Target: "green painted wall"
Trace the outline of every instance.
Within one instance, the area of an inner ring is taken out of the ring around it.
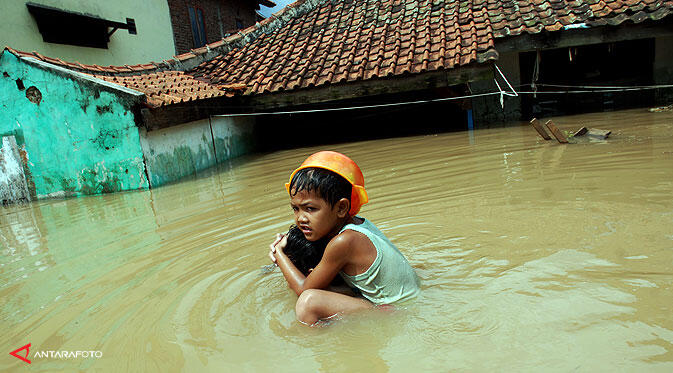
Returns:
[[[109,84],[103,81],[33,60],[20,59],[8,52],[4,52],[0,57],[0,135],[14,135],[26,158],[30,188],[38,198],[100,193],[149,188],[138,132],[131,107],[142,98],[142,94]]]
[[[500,95],[485,96],[472,98],[472,108],[475,128],[484,128],[491,124],[500,124],[520,120],[521,116],[521,97],[504,96],[504,109],[500,103]],[[500,53],[497,64],[511,85],[515,87],[521,84],[518,52]],[[491,79],[477,81],[470,83],[470,87],[473,93],[485,93],[497,90],[495,83]],[[503,90],[509,91],[509,89],[503,81],[501,77],[497,76],[498,80]]]

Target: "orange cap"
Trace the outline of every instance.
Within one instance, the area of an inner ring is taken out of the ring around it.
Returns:
[[[320,151],[309,156],[290,176],[290,182],[285,184],[286,189],[290,195],[290,184],[294,176],[299,170],[312,167],[326,169],[336,173],[344,178],[351,183],[352,187],[351,198],[351,207],[349,214],[352,216],[358,213],[362,205],[368,203],[368,196],[364,186],[364,177],[362,172],[356,163],[346,156],[340,153],[332,151]]]

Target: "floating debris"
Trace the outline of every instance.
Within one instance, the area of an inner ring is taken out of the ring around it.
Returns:
[[[670,105],[652,108],[649,109],[650,112],[664,112],[673,111],[673,104]]]
[[[533,127],[543,139],[547,140],[551,140],[551,138],[548,134],[544,128],[540,123],[537,118],[533,118],[530,122]]]
[[[271,264],[267,265],[263,265],[261,268],[260,276],[268,274],[274,271],[277,266],[274,264]]]
[[[584,135],[601,139],[607,139],[607,138],[611,133],[611,131],[604,130],[593,128],[589,128],[583,127],[579,129],[579,130],[575,132],[573,136],[575,137],[584,136]]]
[[[583,127],[573,133],[566,131],[560,131],[552,121],[553,120],[548,120],[545,124],[546,127],[557,140],[560,143],[569,143],[568,138],[572,138],[585,136],[605,140],[611,133],[612,131],[592,128]],[[529,122],[542,138],[546,140],[551,140],[551,138],[543,126],[542,126],[537,118],[534,118]]]
[[[568,141],[566,137],[554,124],[551,120],[548,120],[545,124],[545,125],[550,131],[555,138],[556,138],[559,143],[568,143]]]

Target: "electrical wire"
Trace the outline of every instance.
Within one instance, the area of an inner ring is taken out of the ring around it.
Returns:
[[[580,86],[559,86],[557,87],[580,88],[585,88],[574,90],[540,91],[516,91],[512,88],[513,93],[500,90],[498,91],[435,99],[421,100],[380,104],[331,108],[274,112],[245,113],[241,114],[225,114],[211,115],[214,117],[229,117],[252,116],[302,114],[323,112],[342,111],[366,109],[419,104],[448,101],[490,96],[500,96],[504,95],[509,96],[522,95],[551,94],[567,94],[600,93],[625,92],[669,88],[673,88],[673,85],[635,86],[636,87]],[[538,87],[544,84],[537,84]],[[555,85],[546,85],[550,87]]]

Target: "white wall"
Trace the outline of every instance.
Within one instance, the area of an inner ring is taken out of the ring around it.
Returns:
[[[151,61],[160,61],[174,56],[175,48],[167,0],[31,0],[32,2],[64,10],[98,16],[107,20],[125,23],[127,17],[135,20],[138,35],[130,35],[127,30],[117,30],[111,37],[107,49],[93,48],[43,42],[35,20],[29,12],[25,1],[13,0],[2,0],[2,9],[0,16],[0,49],[6,45],[16,49],[30,52],[35,51],[49,57],[89,64],[97,64],[102,66],[147,63]]]

